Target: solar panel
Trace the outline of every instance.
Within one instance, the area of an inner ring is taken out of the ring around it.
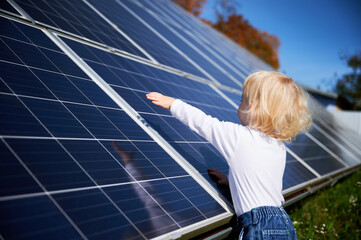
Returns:
[[[64,31],[104,44],[117,48],[142,57],[146,56],[125,37],[120,33],[114,30],[114,28],[106,22],[103,18],[98,15],[82,1],[53,1],[33,0],[29,1],[19,0],[14,1],[22,8],[23,8],[28,15],[37,21]]]
[[[340,146],[345,149],[346,149],[345,152],[349,152],[349,155],[356,156],[353,158],[361,159],[361,152],[356,146],[353,142],[351,142],[344,138],[339,134],[336,133],[329,128],[329,126],[325,125],[320,122],[315,122],[315,128],[326,136],[332,139],[336,140],[337,143],[342,144],[338,146]]]
[[[145,94],[151,91],[157,91],[174,96],[189,102],[208,113],[218,117],[223,120],[237,121],[237,115],[234,107],[215,92],[209,85],[185,78],[138,62],[108,53],[105,53],[101,50],[78,43],[68,39],[63,39],[70,47],[106,81],[110,84],[115,91],[123,98],[156,130],[182,155],[203,175],[208,176],[207,169],[211,167],[218,168],[228,173],[228,167],[223,158],[211,145],[177,120],[169,114],[170,112],[156,106],[151,103],[145,98]],[[103,54],[107,55],[100,59],[95,57]],[[101,59],[107,59],[106,62]]]
[[[317,178],[318,176],[316,175],[308,169],[293,156],[291,154],[287,153],[286,158],[286,166],[284,175],[283,180],[283,189],[285,190],[313,179]]]
[[[2,47],[14,54],[13,58],[1,61],[1,120],[1,150],[2,160],[0,169],[11,170],[1,172],[1,186],[0,207],[1,211],[0,232],[5,239],[17,237],[32,238],[109,238],[140,239],[156,237],[228,212],[216,201],[122,110],[115,104],[108,104],[113,101],[62,52],[48,39],[48,43],[41,45],[34,44],[45,36],[40,30],[1,18],[2,26],[6,25],[4,32],[16,32],[18,38],[9,38],[7,33],[0,36]],[[38,61],[31,61],[31,58],[41,59],[43,64]],[[190,191],[197,191],[196,195],[191,196]],[[125,158],[122,154],[128,154],[129,159]],[[20,233],[12,229],[22,229]],[[24,32],[32,32],[31,36]]]
[[[321,175],[322,175],[341,169],[345,167],[344,163],[328,149],[325,149],[316,144],[316,143],[305,134],[300,134],[302,135],[297,136],[296,140],[290,144],[287,145],[289,149],[301,158]]]
[[[174,118],[168,111],[154,105],[146,99],[145,94],[153,90],[180,99],[223,121],[239,122],[237,112],[242,92],[241,85],[248,74],[257,70],[272,70],[269,66],[247,51],[168,1],[114,0],[103,2],[88,0],[78,1],[10,0],[1,2],[0,23],[0,157],[0,230],[0,238],[8,239],[19,238],[69,239],[73,238],[120,239],[163,239],[194,236],[229,222],[232,215],[232,207],[216,189],[216,184],[208,178],[207,168],[217,168],[227,175],[229,167],[222,156],[211,144]],[[286,167],[283,182],[284,194],[301,188],[308,184],[358,165],[361,161],[360,139],[332,121],[328,114],[310,99],[316,118],[313,131],[297,137],[293,143],[287,145]]]

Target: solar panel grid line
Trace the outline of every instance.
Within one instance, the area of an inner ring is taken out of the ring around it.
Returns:
[[[345,166],[343,167],[348,167],[348,164],[338,156],[334,153],[327,147],[317,139],[314,137],[308,132],[306,132],[305,135],[309,137],[311,139],[322,148],[337,160],[343,165]]]
[[[215,82],[215,83],[219,83],[216,79],[212,77],[209,73],[202,68],[195,62],[173,44],[147,23],[130,9],[124,4],[120,1],[119,0],[115,0],[117,3],[125,9],[137,19],[141,22],[150,30],[154,33],[171,47],[182,56],[195,67],[207,77],[211,80]]]
[[[31,176],[40,187],[43,191],[43,192],[47,193],[47,190],[39,180],[34,174],[21,159],[13,149],[8,144],[1,136],[1,139],[2,141],[20,163]],[[64,210],[51,195],[46,194],[47,196],[52,202],[59,210],[83,239],[87,239],[83,232],[82,232],[70,217]]]
[[[193,49],[200,55],[214,66],[224,74],[229,77],[232,81],[241,87],[242,87],[242,83],[240,82],[235,78],[231,75],[224,69],[218,64],[209,57],[190,42],[179,33],[175,30],[172,28],[152,11],[144,7],[150,14],[151,15],[161,23],[170,31],[172,32]]]
[[[140,46],[134,41],[126,34],[115,24],[112,22],[103,14],[92,5],[86,0],[83,0],[84,3],[88,6],[101,17],[108,23],[118,32],[123,36],[136,47],[146,56],[152,61],[155,63],[157,63],[159,62],[155,59],[147,52]]]
[[[218,194],[214,189],[202,176],[198,176],[198,171],[190,164],[176,151],[170,146],[168,142],[163,139],[154,129],[150,127],[142,117],[122,98],[93,70],[79,57],[58,37],[50,32],[45,30],[47,35],[66,53],[67,53],[76,64],[87,73],[90,78],[101,88],[106,92],[108,96],[112,98],[135,122],[163,148],[172,158],[176,160],[179,165],[183,167],[192,177],[196,179],[199,184],[214,198],[226,209],[229,211],[233,208],[226,202]]]
[[[361,160],[350,151],[337,141],[331,136],[321,128],[315,123],[314,122],[313,126],[316,130],[320,132],[336,145],[349,155],[354,159],[359,162],[361,162]]]

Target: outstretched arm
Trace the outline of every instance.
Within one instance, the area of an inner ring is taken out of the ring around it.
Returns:
[[[185,124],[198,134],[214,145],[228,161],[231,155],[234,151],[237,140],[238,125],[230,122],[224,122],[205,114],[203,111],[179,100],[177,100],[171,97],[165,96],[159,93],[153,92],[147,94],[147,98],[155,104],[171,111],[172,115]]]

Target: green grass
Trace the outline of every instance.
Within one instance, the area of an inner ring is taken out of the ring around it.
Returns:
[[[327,187],[304,199],[286,208],[286,210],[292,220],[297,231],[298,239],[313,239],[336,239],[349,240],[347,239],[357,240],[361,240],[361,170],[358,171],[336,183],[333,187]]]

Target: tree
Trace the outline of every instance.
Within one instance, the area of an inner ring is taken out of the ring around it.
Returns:
[[[203,5],[207,3],[207,0],[175,0],[175,3],[182,7],[183,8],[188,12],[196,16],[198,16],[202,13]]]
[[[336,87],[336,92],[341,95],[345,96],[353,105],[353,110],[361,110],[361,51],[352,55],[345,55],[340,58],[346,61],[348,67],[352,68],[352,72],[344,75],[337,80]]]
[[[274,68],[279,69],[278,50],[280,43],[278,37],[270,34],[266,32],[261,32],[257,29],[250,25],[248,21],[240,14],[233,14],[224,19],[224,17],[219,17],[217,22],[212,26],[233,40],[240,45],[244,47],[269,64]]]

